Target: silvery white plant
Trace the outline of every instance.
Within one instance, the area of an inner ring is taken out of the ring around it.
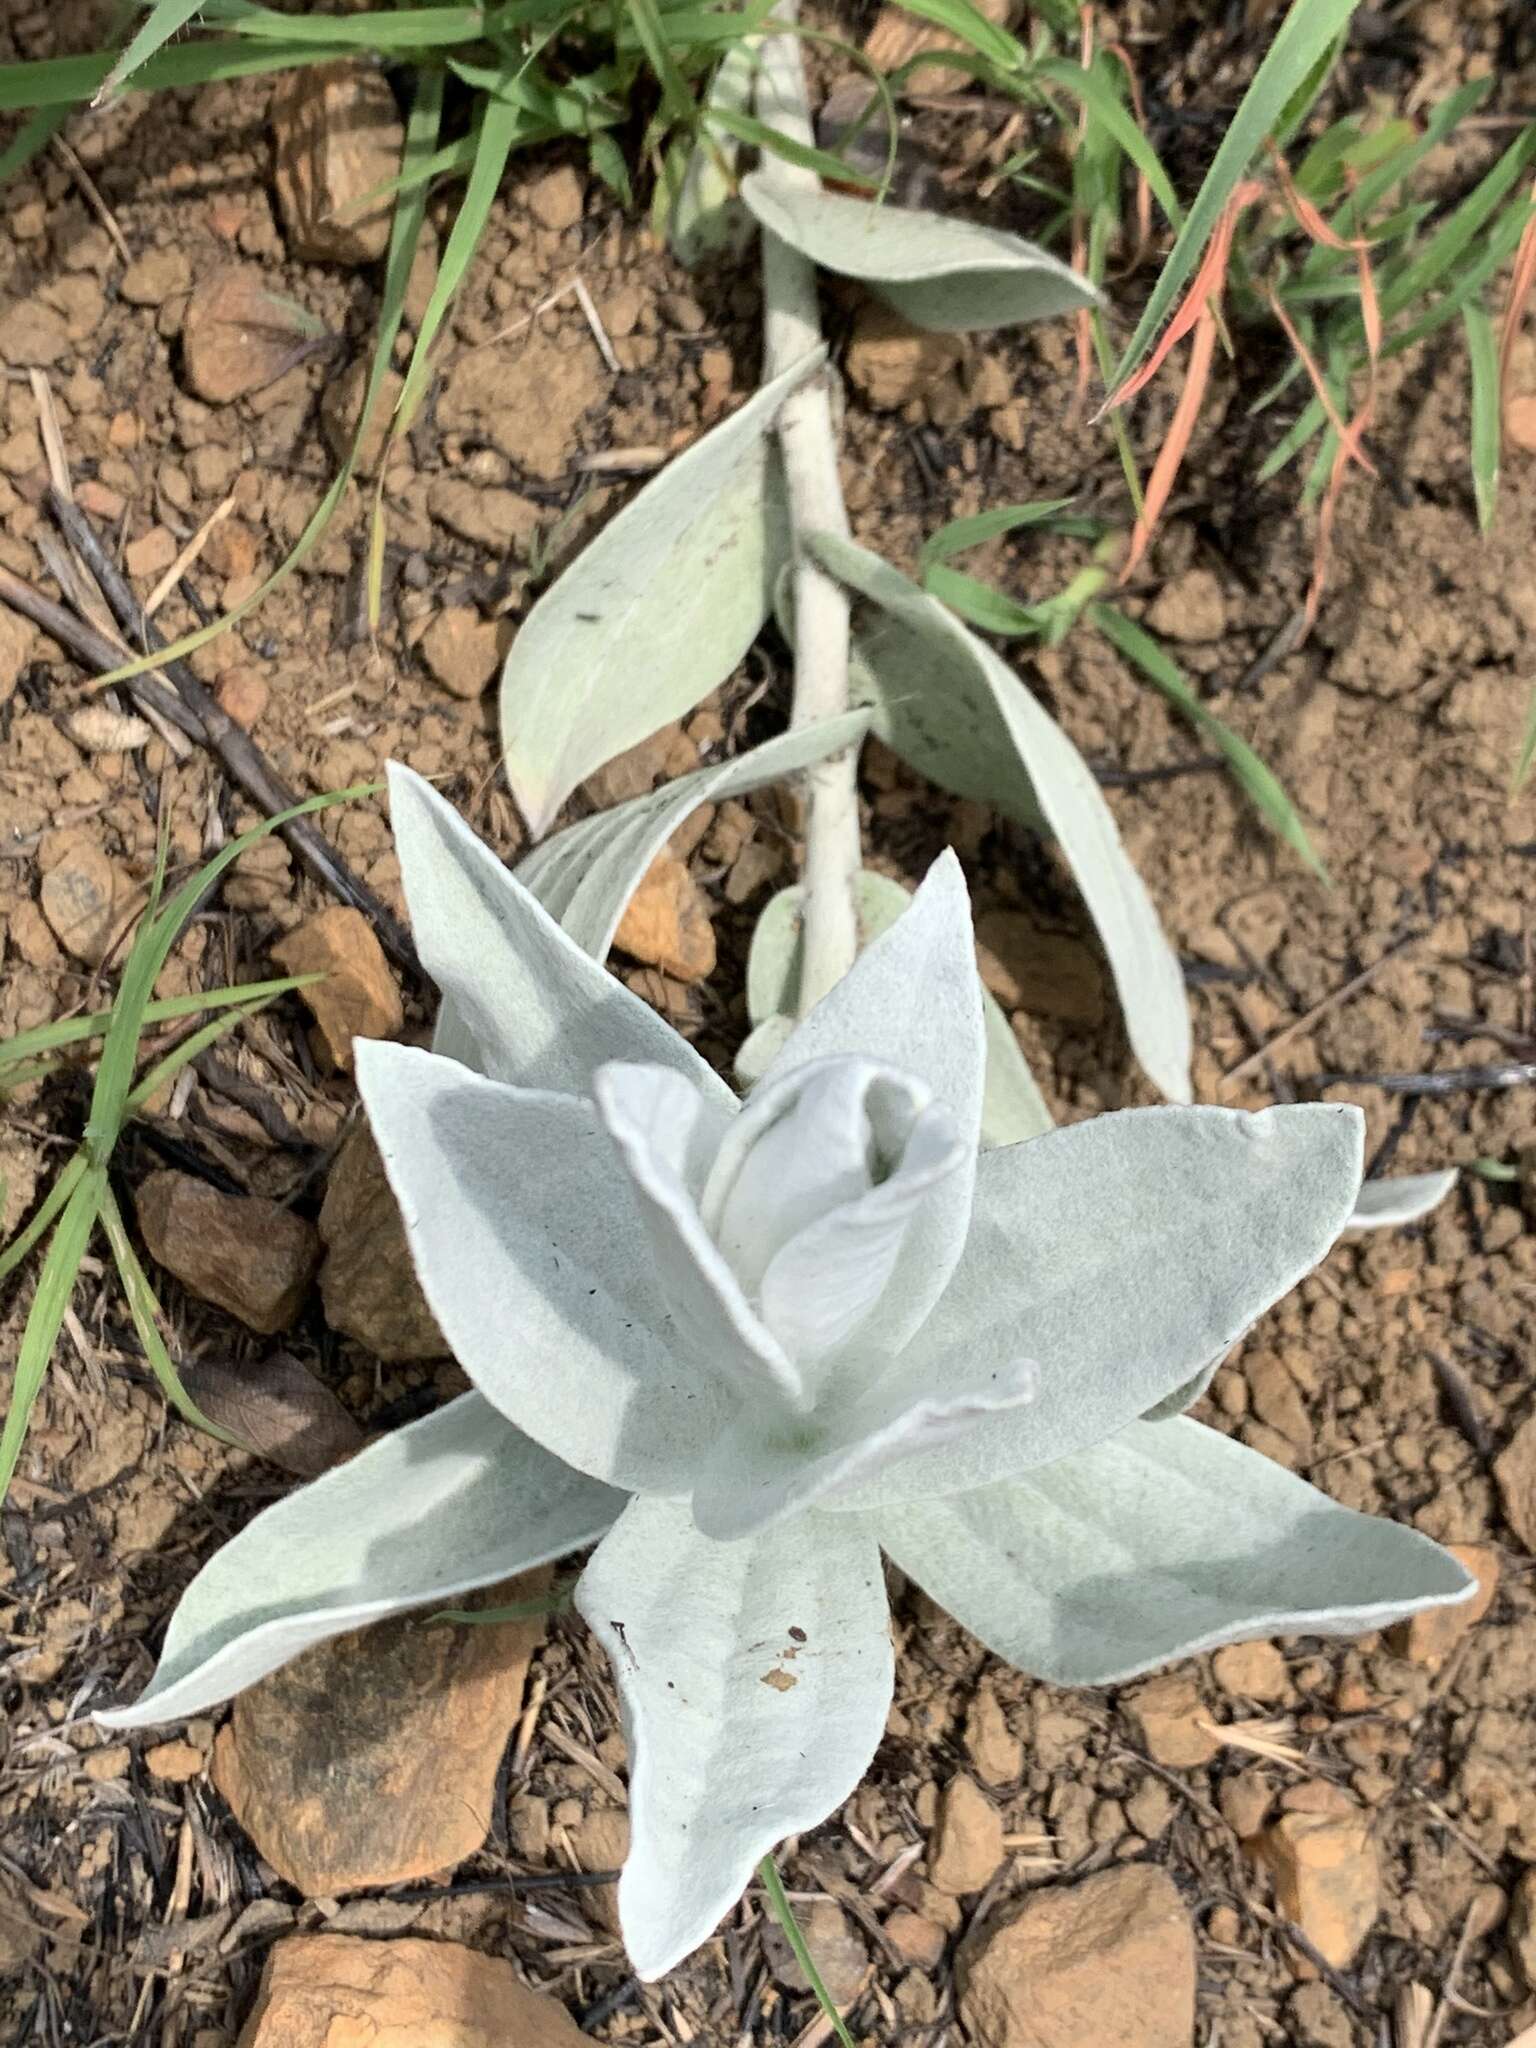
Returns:
[[[445,1003],[436,1052],[360,1041],[358,1078],[429,1303],[476,1389],[267,1510],[203,1569],[175,1613],[154,1680],[136,1705],[100,1717],[118,1728],[200,1713],[311,1644],[374,1617],[455,1596],[598,1539],[575,1601],[610,1656],[630,1745],[631,1849],[618,1891],[624,1936],[637,1971],[654,1979],[707,1937],[778,1840],[823,1821],[858,1784],[884,1731],[894,1676],[881,1551],[1006,1660],[1057,1684],[1100,1684],[1243,1635],[1357,1631],[1469,1595],[1472,1582],[1448,1553],[1412,1530],[1345,1510],[1287,1471],[1181,1414],[1246,1327],[1319,1260],[1351,1215],[1360,1180],[1362,1118],[1352,1107],[1164,1108],[1110,1114],[1009,1147],[977,1149],[986,1047],[967,896],[952,854],[793,1033],[744,1102],[658,1016],[598,967],[419,777],[391,770],[392,810],[413,928]]]

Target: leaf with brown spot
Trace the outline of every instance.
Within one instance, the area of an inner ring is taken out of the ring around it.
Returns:
[[[185,1368],[182,1379],[195,1402],[208,1417],[230,1431],[243,1446],[300,1478],[315,1478],[353,1455],[365,1442],[365,1432],[328,1389],[289,1352],[280,1351],[243,1366],[208,1360]]]

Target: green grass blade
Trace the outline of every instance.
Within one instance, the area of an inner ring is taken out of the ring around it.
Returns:
[[[148,60],[135,75],[134,90],[148,92],[181,89],[321,63],[355,55],[355,46],[344,43],[280,43],[249,44],[235,37],[163,49]],[[111,73],[119,53],[102,51],[82,56],[0,65],[0,112],[33,111],[48,107],[82,105],[91,101]]]
[[[200,10],[204,0],[157,0],[148,16],[126,47],[95,95],[95,103],[99,104],[122,88],[125,81],[178,33]]]
[[[772,1857],[764,1856],[759,1866],[759,1874],[771,1909],[807,1982],[842,2048],[857,2048],[821,1975],[793,1911]],[[913,6],[912,11],[924,11]]]
[[[0,1435],[0,1505],[6,1499],[33,1412],[107,1185],[105,1169],[96,1166],[83,1171],[66,1201],[48,1248],[17,1354],[11,1399]]]
[[[856,166],[818,148],[800,143],[772,128],[750,115],[716,105],[708,110],[707,120],[710,126],[722,128],[737,139],[762,150],[771,151],[787,161],[813,171],[823,178],[842,184],[877,189],[881,181]]]
[[[1536,685],[1533,685],[1528,704],[1526,722],[1520,750],[1511,781],[1511,796],[1518,796],[1523,789],[1536,763]]]
[[[268,1006],[269,998],[224,1013],[193,1032],[147,1070],[128,1092],[124,1107],[126,1115],[144,1107],[167,1082],[173,1079],[188,1064],[242,1023]]]
[[[1251,163],[1320,58],[1351,17],[1359,0],[1295,0],[1227,129],[1207,175],[1171,251],[1141,319],[1116,367],[1113,383],[1118,389],[1140,364],[1197,265],[1226,204]]]
[[[278,978],[152,1001],[144,1008],[144,1024],[172,1021],[237,1004],[243,1006],[287,993],[323,977],[316,974]],[[0,1044],[0,1088],[14,1085],[6,1070],[14,1063],[33,1058],[104,1035],[113,1015],[110,1009],[34,1028]]]
[[[668,122],[690,128],[697,114],[696,102],[667,39],[655,0],[628,0],[628,13],[647,59],[661,87],[663,111]]]
[[[1496,515],[1502,440],[1498,343],[1492,320],[1480,300],[1473,299],[1461,308],[1467,343],[1471,385],[1471,461],[1480,528],[1485,533],[1491,529]]]
[[[1177,231],[1183,223],[1183,212],[1164,166],[1124,102],[1094,72],[1062,59],[1051,59],[1038,66],[1034,74],[1060,86],[1085,108],[1093,121],[1101,125],[1146,178],[1168,221]]]
[[[43,108],[26,121],[8,146],[0,154],[0,186],[36,156],[62,127],[70,111],[67,105]]]
[[[1038,637],[1044,630],[1041,615],[1032,607],[1025,606],[985,582],[936,562],[925,567],[922,578],[924,588],[967,622],[989,633],[1009,637]]]
[[[1426,245],[1423,250],[1385,285],[1381,293],[1382,320],[1388,320],[1415,304],[1436,287],[1476,240],[1536,157],[1536,122],[1526,128]]]
[[[1329,882],[1328,870],[1313,847],[1303,823],[1278,778],[1253,750],[1201,702],[1187,677],[1150,635],[1115,607],[1099,602],[1089,608],[1088,617],[1120,652],[1199,728],[1224,755],[1237,782],[1267,822],[1322,880]]]
[[[920,555],[922,568],[947,561],[957,554],[1017,529],[1050,522],[1073,502],[1070,497],[993,508],[983,513],[953,520],[936,530],[923,544]]]
[[[161,1307],[133,1245],[110,1185],[105,1185],[98,1212],[113,1255],[133,1323],[148,1362],[168,1401],[190,1424],[222,1442],[234,1445],[241,1440],[205,1415],[188,1394],[160,1331]]]
[[[294,818],[311,814],[364,794],[372,785],[359,786],[305,800],[233,839],[192,876],[155,917],[142,920],[129,953],[105,1037],[85,1134],[87,1147],[94,1164],[104,1164],[118,1135],[130,1091],[137,1048],[154,982],[170,950],[207,888],[245,851]]]
[[[0,1280],[5,1279],[29,1254],[65,1206],[86,1169],[84,1150],[77,1152],[59,1174],[31,1219],[0,1252]]]
[[[1015,37],[988,19],[966,0],[900,0],[903,11],[933,23],[951,33],[1005,76],[1019,73],[1027,68],[1027,54]]]

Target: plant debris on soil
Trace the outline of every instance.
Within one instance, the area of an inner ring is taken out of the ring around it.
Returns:
[[[1385,480],[1344,492],[1326,605],[1301,650],[1261,660],[1307,594],[1312,545],[1287,478],[1256,488],[1258,363],[1222,368],[1174,502],[1126,600],[1286,783],[1334,877],[1330,889],[1269,836],[1169,707],[1094,635],[1033,656],[1033,678],[1096,767],[1188,972],[1198,1099],[1254,1108],[1319,1092],[1365,1108],[1375,1172],[1497,1160],[1421,1226],[1345,1242],[1225,1363],[1200,1414],[1344,1501],[1464,1547],[1487,1598],[1379,1637],[1235,1646],[1126,1687],[1064,1693],[1003,1668],[916,1590],[897,1586],[897,1698],[869,1779],[829,1823],[785,1848],[785,1883],[856,2038],[928,2048],[1132,2047],[1506,2043],[1536,2021],[1536,1193],[1529,1072],[1536,1059],[1536,800],[1507,797],[1536,665],[1536,454],[1509,446],[1496,528],[1480,535],[1471,487],[1466,363],[1448,338],[1389,366],[1374,437]],[[604,1661],[578,1622],[393,1624],[388,1669],[442,1687],[444,1720],[400,1709],[400,1753],[367,1762],[412,1801],[409,1877],[359,1885],[324,1805],[246,1831],[227,1802],[256,1803],[239,1713],[115,1742],[89,1716],[141,1687],[178,1592],[221,1540],[308,1472],[462,1389],[419,1301],[359,1136],[345,1046],[355,1029],[427,1039],[431,994],[272,837],[243,856],[167,962],[161,996],[334,965],[328,999],[289,996],[198,1060],[119,1146],[117,1172],[198,1399],[267,1456],[230,1448],[168,1417],[107,1262],[89,1255],[0,1529],[0,2040],[204,2047],[302,2042],[299,2010],[384,2011],[428,2048],[453,2001],[464,2040],[501,2010],[535,2042],[567,2038],[552,2007],[517,2008],[515,1976],[559,2000],[585,2035],[616,2042],[819,2042],[828,2032],[756,1889],[713,1939],[660,1985],[637,1983],[617,1938],[611,1877],[624,1852],[624,1748]],[[499,776],[492,679],[531,596],[653,469],[755,388],[756,274],[722,267],[690,276],[572,160],[514,161],[439,357],[434,393],[379,479],[389,535],[379,635],[358,608],[368,486],[353,486],[316,557],[241,626],[190,657],[191,672],[299,796],[376,780],[390,758],[430,776],[509,859],[524,837]],[[377,266],[345,247],[303,252],[276,212],[268,82],[111,103],[6,190],[0,261],[0,568],[53,590],[44,406],[55,413],[77,504],[141,599],[200,541],[155,615],[168,638],[237,603],[288,553],[348,444],[376,309]],[[0,1036],[102,1005],[152,873],[162,806],[177,880],[259,814],[211,756],[99,711],[88,673],[47,636],[0,608]],[[1052,494],[1124,517],[1113,444],[1074,415],[1071,331],[919,338],[835,291],[828,303],[849,388],[843,468],[855,533],[904,565],[947,518]],[[911,881],[950,843],[971,877],[985,968],[1059,1117],[1147,1101],[1080,909],[1038,841],[924,785],[872,744],[863,783],[870,864]],[[690,819],[621,927],[614,968],[723,1067],[747,1032],[741,972],[754,915],[795,874],[794,806],[771,792]],[[1260,7],[1148,5],[1125,9],[1159,143],[1190,190],[1251,69]],[[1511,55],[1492,109],[1536,103],[1536,55],[1495,4],[1366,10],[1339,91],[1416,107]],[[768,639],[718,697],[590,779],[574,816],[777,730],[789,693],[783,653]],[[23,1219],[80,1137],[81,1069],[16,1090],[0,1118],[4,1233]],[[938,202],[1021,227],[1006,186],[984,197],[1006,115],[968,97],[914,114]],[[386,815],[377,797],[325,814],[323,834],[373,896],[403,914]],[[42,57],[99,41],[109,7],[23,4],[0,27],[0,55]],[[1001,540],[970,566],[1025,599],[1058,590],[1081,560],[1070,540]],[[218,361],[217,334],[256,294],[327,339]],[[1475,177],[1500,137],[1476,131],[1439,152],[1448,188]],[[1145,461],[1174,403],[1154,390],[1130,418]],[[13,1359],[31,1282],[5,1299],[0,1358]],[[460,1751],[476,1789],[403,1752]],[[443,1943],[488,1959],[445,1989]],[[1536,343],[1515,356],[1516,396],[1536,399]],[[430,248],[413,283],[409,330],[431,285]],[[316,1715],[301,1679],[273,1712]]]

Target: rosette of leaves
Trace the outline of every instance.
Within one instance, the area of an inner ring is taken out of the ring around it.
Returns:
[[[1310,1105],[1242,1113],[1176,1106],[1111,1114],[1016,1145],[979,1150],[987,1042],[965,886],[952,854],[782,1046],[744,1103],[658,1016],[611,978],[419,777],[392,770],[392,810],[413,928],[449,1011],[456,1054],[360,1041],[358,1077],[429,1303],[475,1389],[262,1513],[203,1569],[176,1610],[154,1681],[136,1704],[101,1718],[128,1727],[202,1712],[312,1643],[385,1613],[446,1600],[599,1538],[575,1601],[610,1656],[630,1744],[631,1849],[618,1891],[625,1941],[642,1976],[659,1976],[708,1936],[777,1840],[824,1820],[856,1787],[883,1733],[893,1680],[882,1550],[1002,1657],[1057,1683],[1102,1683],[1243,1635],[1362,1630],[1469,1596],[1472,1581],[1451,1556],[1415,1531],[1343,1509],[1288,1472],[1179,1412],[1244,1329],[1319,1259],[1350,1216],[1360,1179],[1361,1117],[1354,1108]]]

